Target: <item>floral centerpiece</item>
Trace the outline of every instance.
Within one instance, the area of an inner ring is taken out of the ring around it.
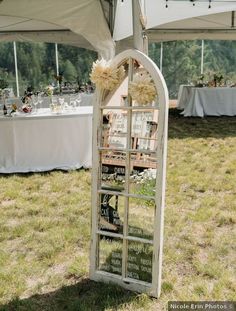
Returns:
[[[214,85],[216,87],[221,85],[223,80],[223,76],[224,75],[220,74],[215,73],[213,77]]]
[[[26,103],[22,105],[22,111],[25,113],[30,113],[32,110],[32,106],[28,103]]]
[[[29,87],[25,93],[25,94],[21,99],[23,104],[21,108],[22,112],[26,113],[30,113],[32,110],[32,89],[30,88]]]
[[[155,86],[150,75],[145,71],[142,71],[135,74],[132,82],[130,82],[129,87],[129,93],[131,96],[133,100],[142,105],[146,105],[153,102],[157,94]]]
[[[197,87],[202,87],[206,86],[206,84],[204,80],[205,76],[206,75],[202,74],[198,77],[196,84],[194,85]]]
[[[22,102],[23,104],[21,108],[22,112],[26,113],[30,113],[32,111],[32,107],[31,102],[32,102],[31,95],[26,94],[26,95],[22,97]]]
[[[224,78],[222,74],[221,73],[217,73],[210,71],[204,74],[201,74],[197,79],[194,84],[195,87],[211,87],[224,86]]]
[[[107,61],[103,59],[101,59],[93,63],[92,71],[90,75],[90,78],[93,83],[95,83],[98,88],[108,90],[112,90],[117,86],[118,86],[124,77],[125,73],[124,68],[123,66],[118,67],[112,66],[110,61]]]
[[[52,104],[52,98],[54,89],[53,86],[49,85],[45,88],[44,94],[45,93],[49,98],[50,96],[50,104]]]
[[[53,94],[53,90],[54,90],[53,86],[49,85],[45,88],[45,94],[48,96],[52,96]]]
[[[11,114],[16,112],[18,109],[17,105],[14,103],[13,105],[12,103],[11,110],[12,108],[11,113]]]
[[[31,95],[27,94],[22,98],[22,100],[23,104],[21,108],[21,110],[25,113],[30,113],[32,111],[32,107],[31,103],[32,103]]]

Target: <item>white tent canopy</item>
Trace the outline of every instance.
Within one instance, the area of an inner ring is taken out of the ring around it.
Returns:
[[[201,1],[196,0],[192,1],[185,0],[185,1],[170,0],[166,2],[165,0],[140,0],[140,5],[142,10],[142,14],[146,21],[146,26],[148,38],[150,42],[156,42],[172,40],[199,39],[211,39],[236,40],[236,14],[233,13],[236,11],[236,0],[218,1],[212,0],[209,9],[209,1],[205,0]],[[132,0],[118,0],[116,14],[114,32],[114,40],[121,42],[123,46],[132,44],[131,37],[133,32],[132,17]]]
[[[21,0],[0,0],[0,41],[38,41],[62,43],[97,50],[104,58],[111,58],[114,54],[114,41],[119,42],[118,49],[125,49],[133,46],[132,37],[133,32],[132,13],[132,0]],[[236,39],[235,25],[236,23],[236,0],[211,0],[211,8],[208,8],[209,0],[186,0],[184,1],[174,0],[136,0],[134,2],[140,4],[147,34],[150,42],[156,42],[172,40],[197,39],[227,39],[232,40]],[[108,19],[110,19],[110,25],[113,26],[111,32],[108,25]],[[113,11],[115,11],[114,18],[113,22]],[[113,31],[113,40],[111,35]]]
[[[108,58],[113,56],[114,52],[114,45],[106,19],[104,12],[107,6],[105,2],[101,6],[101,2],[97,0],[17,0],[0,0],[0,41],[39,41],[63,43],[97,50],[103,57]]]

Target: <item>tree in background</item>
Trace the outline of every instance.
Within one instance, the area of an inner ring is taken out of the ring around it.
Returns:
[[[43,65],[45,58],[45,48],[44,44],[40,43],[21,43],[21,42],[17,44],[18,71],[19,70],[21,77],[21,79],[27,83],[27,85],[32,87],[33,89],[38,88],[38,86],[41,81],[45,81],[45,77],[42,64]]]
[[[78,84],[82,84],[88,82],[89,80],[89,75],[91,70],[92,64],[97,58],[97,53],[93,51],[91,51],[84,49],[70,46],[60,45],[59,44],[58,49],[60,57],[60,64],[62,64],[62,68],[63,68],[63,64],[65,64],[66,60],[70,60],[71,63],[75,69],[77,73],[77,79],[76,79]],[[72,67],[70,65],[71,69],[72,71]],[[64,75],[65,77],[65,72]]]
[[[35,90],[43,90],[48,85],[53,83],[56,84],[55,76],[56,74],[55,44],[45,43],[27,43],[17,42],[18,73],[19,77],[20,94],[23,95],[24,91],[30,86]],[[89,79],[89,75],[93,61],[97,59],[97,55],[95,52],[79,48],[62,45],[58,45],[59,57],[59,66],[64,76],[66,82],[86,83]],[[7,79],[9,86],[14,89],[16,95],[15,72],[14,55],[12,42],[9,43],[0,43],[0,69],[6,70],[8,73]],[[0,79],[1,77],[1,71],[0,73]]]
[[[167,84],[169,91],[170,98],[176,98],[178,93],[178,89],[180,84],[189,84],[191,80],[195,79],[196,77],[200,75],[200,58],[201,56],[200,45],[198,41],[172,41],[170,42],[165,42],[163,45],[163,68],[162,72]],[[150,52],[150,57],[153,57],[154,62],[159,66],[160,58],[160,53],[156,52],[157,49],[160,50],[160,44],[155,44],[155,43],[151,45]]]
[[[15,83],[15,79],[11,79],[14,75],[14,60],[13,47],[13,43],[8,42],[4,43],[6,42],[0,44],[0,79],[3,80],[7,81],[8,87],[15,89],[16,87]]]
[[[207,40],[209,41],[205,41],[204,72],[213,72],[220,73],[227,79],[236,81],[236,74],[235,70],[236,60],[236,41],[213,41]]]
[[[167,84],[169,90],[170,98],[177,98],[178,90],[180,84],[188,84],[197,80],[200,75],[201,49],[201,43],[200,39],[195,41],[180,41],[164,42],[163,47],[163,70],[162,72]],[[205,41],[204,56],[204,73],[209,77],[210,75],[213,79],[213,73],[221,73],[224,77],[226,81],[228,79],[236,82],[236,74],[235,70],[236,60],[236,41],[214,41],[208,40]],[[160,44],[156,43],[152,43],[149,47],[149,55],[159,67],[160,59]]]
[[[70,60],[66,60],[64,64],[63,65],[62,71],[63,75],[64,81],[67,82],[73,83],[77,81],[78,75],[77,71],[73,64],[72,64]]]
[[[164,42],[163,55],[163,74],[169,90],[170,98],[177,98],[178,90],[180,84],[187,84],[196,81],[200,75],[201,49],[201,40],[193,41],[176,41]],[[19,72],[20,91],[21,95],[27,87],[31,86],[36,90],[42,90],[49,84],[56,83],[55,77],[56,73],[55,44],[45,43],[17,43],[18,68]],[[83,84],[89,81],[89,75],[91,70],[92,64],[97,58],[96,52],[91,51],[80,48],[58,44],[59,62],[59,69],[63,74],[63,81],[72,83]],[[213,72],[220,73],[227,79],[232,80],[235,84],[236,80],[235,66],[236,64],[236,41],[209,41],[205,41],[204,64],[204,73]],[[16,89],[15,80],[15,73],[13,47],[13,42],[8,43],[0,43],[0,69],[7,70],[8,73],[7,80],[9,87]],[[149,46],[149,55],[159,67],[160,61],[160,43],[151,43]]]

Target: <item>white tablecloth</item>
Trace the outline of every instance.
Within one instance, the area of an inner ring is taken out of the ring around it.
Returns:
[[[45,171],[55,169],[76,169],[82,167],[91,167],[92,159],[92,107],[79,107],[75,110],[60,114],[52,114],[49,109],[40,109],[37,114],[31,114],[19,115],[12,117],[0,116],[0,173],[27,172]]]
[[[184,109],[182,113],[185,116],[197,116],[201,117],[208,116],[223,116],[221,115],[230,116],[236,116],[236,88],[222,87],[210,88],[206,87],[200,88],[190,86],[182,85],[179,90],[178,101],[177,108]]]

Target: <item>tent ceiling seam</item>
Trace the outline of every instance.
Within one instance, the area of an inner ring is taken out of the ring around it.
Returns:
[[[66,32],[64,33],[70,32],[76,34],[74,35],[79,35],[75,33],[69,29],[56,29],[54,30],[20,30],[14,31],[16,30],[2,31],[0,29],[0,33],[3,34],[3,33],[5,34],[9,34],[16,33],[14,34],[25,33],[51,33],[60,32],[58,33]]]
[[[23,24],[23,22],[32,21],[38,21],[49,25],[53,25],[56,26],[61,27],[61,25],[56,23],[50,22],[43,20],[34,18],[30,19],[25,18],[27,17],[21,16],[17,16],[2,14],[0,14],[0,18],[1,16],[8,17],[13,17],[25,19],[25,21],[21,21]]]
[[[33,19],[26,19],[26,20],[14,23],[6,25],[7,26],[1,26],[3,27],[0,26],[1,29],[12,26],[18,25],[32,20]]]
[[[232,11],[231,14],[231,28],[234,28],[235,26],[235,11]]]
[[[199,17],[195,17],[194,19],[206,22],[211,23],[209,24],[220,25],[229,26],[230,24],[229,22],[229,25],[227,24],[216,22],[212,21]]]
[[[162,28],[164,29],[149,29],[148,32],[149,34],[153,34],[158,33],[158,34],[171,33],[180,33],[178,32],[185,33],[210,33],[219,32],[224,33],[232,32],[232,33],[236,31],[236,29],[228,28],[230,29],[221,29],[223,28],[215,29],[205,29],[207,28],[201,29],[188,29],[178,28],[180,29],[175,28],[169,29],[171,28],[166,29]]]

